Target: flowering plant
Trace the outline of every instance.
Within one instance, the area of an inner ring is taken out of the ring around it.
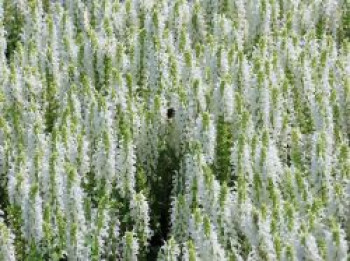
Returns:
[[[349,260],[350,219],[350,10],[348,0],[192,0],[0,0],[0,261],[17,260],[209,260]]]

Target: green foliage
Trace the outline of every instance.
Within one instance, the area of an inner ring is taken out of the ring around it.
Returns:
[[[14,52],[17,46],[21,39],[22,27],[23,29],[24,21],[24,16],[17,2],[16,1],[8,0],[4,0],[3,5],[4,12],[3,16],[4,18],[3,22],[5,29],[6,33],[7,31],[6,37],[7,47],[6,52],[6,56],[9,62],[11,60]]]
[[[349,247],[349,181],[350,175],[349,144],[350,136],[349,23],[349,0],[320,1],[260,0],[255,1],[233,0],[205,1],[167,0],[127,1],[97,0],[44,1],[36,0],[0,0],[0,259],[8,261],[75,260],[157,260],[161,261],[190,260],[346,260]]]
[[[217,177],[221,182],[225,182],[232,185],[231,168],[231,148],[233,144],[233,134],[232,128],[230,123],[225,121],[224,117],[220,116],[218,120],[217,127],[217,138],[216,153],[214,167]]]

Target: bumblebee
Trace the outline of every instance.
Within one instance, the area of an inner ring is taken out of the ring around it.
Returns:
[[[173,108],[168,108],[167,112],[167,116],[168,120],[172,119],[175,115],[175,109]]]

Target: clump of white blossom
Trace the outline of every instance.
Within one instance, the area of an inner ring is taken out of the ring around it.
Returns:
[[[350,9],[348,0],[49,0],[0,0],[0,261],[25,260],[109,260],[209,261],[236,260],[333,260],[345,261],[349,259],[350,219]]]

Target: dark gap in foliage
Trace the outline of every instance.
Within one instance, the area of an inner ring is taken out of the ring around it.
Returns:
[[[151,239],[150,245],[146,260],[156,260],[160,248],[168,238],[169,231],[171,224],[170,216],[171,204],[171,193],[173,189],[173,185],[172,183],[174,172],[179,169],[179,159],[171,147],[167,146],[167,148],[161,151],[158,160],[156,169],[153,180],[151,180],[150,199],[151,197],[150,207],[151,211],[150,215],[151,219],[151,227],[154,233]]]
[[[8,214],[7,208],[10,206],[7,190],[7,176],[5,172],[5,171],[1,173],[0,174],[0,211],[3,211],[3,213],[0,213],[0,218],[3,218],[4,222],[5,220],[6,225],[9,225],[9,221],[7,216]],[[0,170],[1,168],[4,170],[8,168],[8,166],[4,166],[0,166]],[[4,165],[5,165],[5,161],[4,160]]]

